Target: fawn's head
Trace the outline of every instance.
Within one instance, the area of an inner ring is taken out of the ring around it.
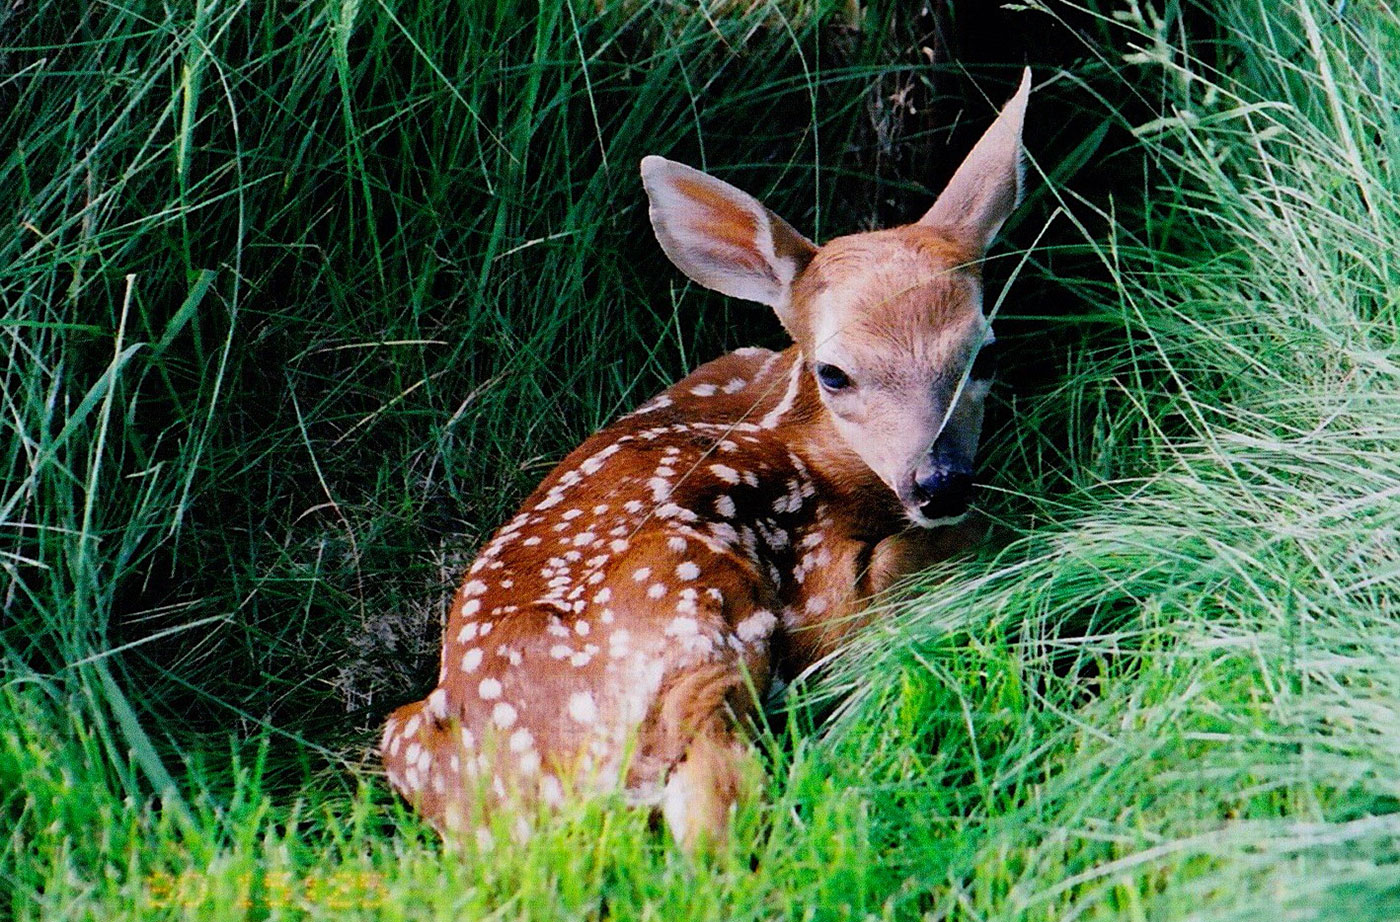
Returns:
[[[697,170],[654,156],[641,161],[653,227],[666,254],[690,279],[728,295],[770,305],[797,344],[833,424],[853,452],[895,493],[912,521],[924,527],[954,522],[966,512],[992,364],[992,328],[983,313],[979,261],[1019,200],[1021,190],[1021,133],[1030,86],[1028,70],[1016,94],[972,150],[928,212],[913,225],[837,238],[819,248],[749,195]]]

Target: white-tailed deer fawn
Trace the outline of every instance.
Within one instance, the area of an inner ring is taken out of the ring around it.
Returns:
[[[716,359],[584,443],[554,470],[480,553],[452,603],[436,690],[390,716],[381,745],[390,783],[445,834],[480,833],[495,803],[560,803],[570,791],[623,790],[636,800],[657,804],[682,845],[721,839],[754,762],[743,726],[774,673],[794,673],[836,649],[857,625],[868,598],[957,543],[955,527],[967,510],[990,370],[991,327],[983,314],[979,261],[1020,197],[1022,126],[1031,84],[1028,70],[1019,89],[922,219],[912,225],[838,238],[819,248],[750,196],[697,170],[653,156],[640,165],[656,236],[670,259],[693,281],[735,297],[772,306],[795,344],[781,353],[746,348]]]

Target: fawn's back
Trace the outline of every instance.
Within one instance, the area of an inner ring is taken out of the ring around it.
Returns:
[[[838,239],[819,249],[746,194],[700,172],[654,157],[642,163],[658,238],[671,259],[696,282],[772,306],[796,342],[782,353],[749,348],[716,359],[584,443],[556,468],[482,550],[452,603],[436,690],[391,715],[381,745],[391,783],[444,832],[482,829],[497,802],[560,803],[571,791],[624,789],[633,799],[660,805],[676,837],[688,845],[724,835],[728,814],[755,769],[742,727],[775,672],[793,673],[835,650],[861,619],[867,598],[961,541],[982,414],[990,328],[982,313],[978,260],[1019,196],[1020,132],[1030,75],[921,223]]]

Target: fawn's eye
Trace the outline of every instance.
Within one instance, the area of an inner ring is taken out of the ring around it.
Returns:
[[[840,368],[831,364],[817,363],[815,367],[815,373],[822,386],[829,391],[838,391],[843,390],[851,386],[852,382],[848,375]]]
[[[995,376],[997,369],[1000,346],[995,340],[983,345],[974,359],[969,374],[970,380],[981,381],[988,380]]]

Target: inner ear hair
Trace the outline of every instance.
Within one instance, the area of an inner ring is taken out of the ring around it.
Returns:
[[[706,287],[731,296],[780,308],[788,301],[792,281],[810,261],[817,249],[813,243],[750,195],[725,182],[693,168],[656,156],[643,158],[640,171],[650,202],[649,215],[657,238],[667,256],[686,276]]]

